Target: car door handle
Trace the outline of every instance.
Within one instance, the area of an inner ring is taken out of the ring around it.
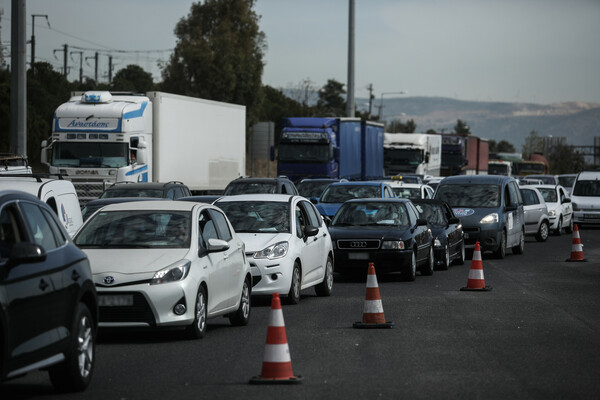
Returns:
[[[75,270],[73,270],[71,277],[72,280],[75,281],[79,280],[80,276],[80,274]]]
[[[44,291],[48,288],[49,284],[43,279],[41,279],[39,284],[39,288],[43,291]]]

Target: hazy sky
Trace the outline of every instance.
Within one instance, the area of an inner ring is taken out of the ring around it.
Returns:
[[[367,85],[372,84],[377,99],[384,92],[408,91],[407,96],[439,96],[467,100],[549,103],[568,101],[588,101],[600,103],[600,0],[356,0],[355,39],[355,97],[367,97]],[[26,0],[28,39],[31,34],[31,14],[48,14],[51,30],[43,17],[35,18],[36,59],[48,61],[61,69],[63,60],[62,44],[69,44],[71,51],[84,51],[84,75],[94,77],[93,58],[95,50],[100,50],[100,80],[107,80],[107,51],[111,50],[116,70],[136,62],[160,80],[160,71],[156,65],[158,59],[166,60],[176,41],[173,31],[178,20],[188,14],[192,0]],[[347,84],[348,22],[348,0],[257,0],[255,10],[261,17],[260,28],[266,35],[268,45],[263,83],[279,88],[294,87],[307,78],[316,87],[322,87],[329,78]],[[10,46],[10,0],[0,0],[4,13],[0,24],[2,45]],[[70,80],[79,77],[79,53],[70,54]],[[141,50],[149,52],[129,53],[114,50]],[[5,48],[5,56],[10,54],[9,48]]]

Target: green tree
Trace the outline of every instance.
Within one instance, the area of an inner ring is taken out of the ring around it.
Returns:
[[[489,145],[489,151],[497,153],[501,152],[512,153],[516,152],[516,150],[514,146],[509,142],[505,140],[501,140],[498,144],[495,140],[490,140],[488,141]]]
[[[207,0],[202,2],[193,3],[189,14],[177,23],[175,33],[178,39],[173,53],[162,71],[163,80],[161,90],[179,94],[245,105],[247,109],[247,122],[249,126],[258,121],[258,116],[263,98],[261,81],[264,65],[263,57],[266,46],[264,33],[258,28],[259,17],[253,9],[255,0]]]
[[[347,93],[344,89],[344,85],[334,79],[329,79],[325,85],[318,91],[318,99],[316,108],[318,113],[322,116],[345,116],[346,112],[345,110],[346,104],[343,95]]]
[[[571,146],[561,144],[554,146],[547,158],[550,165],[550,174],[563,174],[581,171],[585,169],[585,160],[583,155],[577,151]]]
[[[544,149],[543,148],[543,139],[539,135],[537,131],[533,130],[529,133],[527,138],[525,139],[525,143],[522,148],[522,152],[523,158],[527,160],[532,154],[537,153],[542,153]]]
[[[118,71],[115,75],[110,86],[113,91],[125,91],[141,93],[155,90],[155,85],[151,73],[145,71],[138,65],[131,64],[124,68]]]
[[[413,119],[408,120],[404,124],[400,119],[396,119],[392,121],[386,128],[387,131],[393,133],[414,133],[416,130],[416,125]]]
[[[454,133],[467,135],[471,134],[470,130],[470,126],[464,121],[463,121],[459,119],[458,118],[457,123],[454,127]]]

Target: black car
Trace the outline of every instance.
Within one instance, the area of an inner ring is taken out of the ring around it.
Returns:
[[[95,212],[101,208],[107,205],[111,204],[128,202],[139,201],[147,201],[151,200],[156,201],[156,198],[144,197],[108,197],[88,201],[82,209],[82,217],[84,222]]]
[[[447,203],[439,200],[427,199],[414,199],[412,201],[419,213],[421,218],[426,219],[432,232],[436,265],[441,269],[446,270],[452,262],[461,265],[465,263],[465,249],[462,226],[459,219],[454,214],[452,210]]]
[[[302,179],[296,186],[300,195],[314,202],[318,200],[325,189],[329,184],[337,182],[346,182],[348,179],[322,178],[309,178],[305,179]]]
[[[0,381],[20,376],[37,369],[48,369],[51,382],[59,391],[80,391],[85,389],[91,381],[95,360],[95,344],[98,316],[97,297],[88,258],[72,241],[48,205],[31,195],[16,191],[0,191]]]
[[[236,179],[230,182],[226,187],[223,194],[229,196],[229,195],[252,194],[267,193],[299,195],[298,191],[294,183],[289,178],[282,176],[274,178],[264,178],[242,177]]]
[[[432,275],[434,267],[433,239],[426,220],[419,218],[418,212],[410,200],[394,198],[350,199],[342,205],[329,226],[329,230],[334,248],[334,270],[339,273],[367,272],[369,262],[373,262],[377,273],[401,272],[405,280],[414,281],[418,267],[423,275]]]
[[[146,197],[155,198],[178,199],[185,196],[191,196],[191,192],[187,185],[181,182],[175,181],[168,182],[117,182],[108,187],[99,198],[130,197]]]

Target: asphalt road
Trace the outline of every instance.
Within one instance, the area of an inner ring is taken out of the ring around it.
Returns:
[[[580,231],[586,263],[569,263],[572,235],[551,236],[545,244],[527,238],[524,255],[509,255],[502,261],[483,255],[484,282],[493,289],[486,292],[465,292],[458,290],[466,285],[471,262],[426,276],[417,276],[416,282],[403,282],[391,275],[377,277],[386,319],[396,323],[393,329],[369,330],[352,329],[352,323],[361,320],[366,289],[364,279],[336,277],[333,296],[319,299],[312,289],[305,290],[299,305],[282,307],[294,374],[304,378],[299,385],[248,385],[249,378],[261,374],[270,308],[270,299],[254,300],[250,325],[243,327],[231,327],[226,319],[211,320],[207,336],[199,341],[184,340],[178,332],[101,332],[94,378],[87,392],[63,396],[54,392],[45,373],[37,372],[0,385],[0,399],[234,399],[347,399],[351,398],[422,399],[600,399],[600,229],[584,229]]]

